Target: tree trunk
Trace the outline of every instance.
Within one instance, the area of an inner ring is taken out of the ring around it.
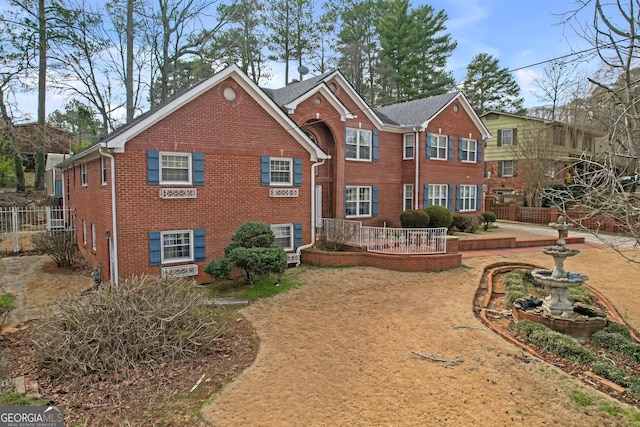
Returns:
[[[45,160],[45,153],[46,131],[45,127],[46,109],[46,82],[47,60],[47,42],[46,27],[45,0],[38,0],[38,18],[39,48],[38,95],[38,109],[37,113],[38,133],[36,144],[36,151],[35,177],[34,190],[44,190]]]
[[[134,0],[127,0],[127,12],[126,35],[126,75],[125,79],[126,101],[126,122],[133,120],[135,109],[134,99],[133,80],[134,47],[134,27],[133,6]]]

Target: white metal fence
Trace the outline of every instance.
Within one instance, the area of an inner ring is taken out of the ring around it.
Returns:
[[[65,208],[51,207],[10,207],[8,208],[0,208],[0,250],[18,252],[24,249],[31,247],[30,243],[31,237],[34,233],[46,231],[54,231],[73,230],[72,221],[73,216],[71,211]]]
[[[447,228],[402,228],[362,226],[361,221],[356,221],[336,219],[327,219],[323,218],[321,227],[318,228],[318,234],[326,236],[327,241],[340,244],[352,244],[366,247],[367,251],[392,254],[431,254],[446,253],[446,244]]]

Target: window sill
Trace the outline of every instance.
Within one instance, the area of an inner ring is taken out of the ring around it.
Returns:
[[[345,158],[346,161],[363,162],[373,163],[371,159],[363,159],[349,158]]]

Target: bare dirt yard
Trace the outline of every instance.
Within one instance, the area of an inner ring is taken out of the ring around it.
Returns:
[[[525,262],[551,269],[553,261],[537,248],[528,253],[463,259],[464,266],[455,270],[433,273],[405,273],[368,268],[312,269],[299,276],[306,285],[273,298],[256,302],[241,311],[256,329],[261,344],[255,362],[203,410],[206,420],[214,426],[332,426],[345,425],[442,426],[505,426],[509,425],[616,426],[640,425],[637,408],[617,401],[550,364],[525,360],[522,350],[490,331],[455,326],[483,327],[473,312],[473,300],[485,266],[500,262]],[[585,247],[581,254],[567,261],[566,268],[589,275],[589,284],[604,294],[634,329],[640,329],[640,306],[639,302],[640,266],[629,263],[609,249],[602,247]],[[413,351],[446,359],[460,358],[461,364],[431,362],[414,355]]]
[[[43,378],[30,358],[28,329],[3,339],[0,351],[15,358],[15,373],[37,377],[43,398],[67,407],[69,425],[264,426],[546,426],[640,426],[640,412],[636,407],[618,401],[549,363],[530,361],[519,348],[484,327],[473,311],[474,298],[486,265],[502,262],[527,262],[551,269],[553,261],[536,247],[528,252],[464,258],[461,269],[432,273],[406,273],[369,268],[301,268],[290,271],[304,284],[293,290],[228,313],[231,326],[222,347],[203,360],[141,370],[128,378],[87,378],[82,382],[71,383]],[[604,294],[631,326],[640,331],[640,265],[631,264],[608,248],[582,245],[581,254],[566,261],[567,269],[589,275],[589,284]],[[460,359],[460,363],[431,362],[415,355],[413,351],[444,359]],[[514,231],[495,230],[467,237],[518,235]],[[188,391],[200,377],[205,379],[193,394]],[[518,239],[542,237],[527,232]],[[43,277],[53,272],[43,269]]]

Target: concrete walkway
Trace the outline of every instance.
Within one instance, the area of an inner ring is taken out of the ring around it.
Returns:
[[[15,309],[8,315],[4,326],[10,326],[18,324],[41,317],[42,309],[38,307],[34,308],[26,308],[26,298],[24,288],[27,283],[30,276],[32,274],[43,257],[38,257],[34,261],[34,257],[28,256],[22,257],[9,257],[0,259],[4,273],[2,275],[0,282],[0,286],[5,293],[11,293],[16,296],[15,305]]]

